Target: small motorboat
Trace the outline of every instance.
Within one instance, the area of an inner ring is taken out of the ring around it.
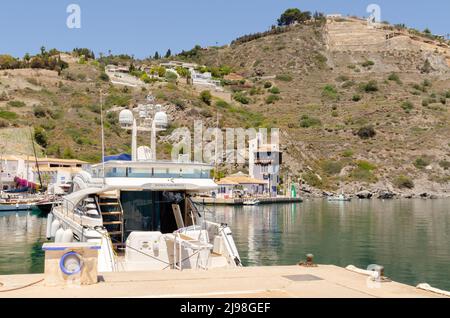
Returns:
[[[257,205],[261,202],[259,200],[253,199],[249,199],[251,200],[247,200],[242,203],[245,205],[251,206],[255,205]]]
[[[343,194],[341,194],[337,196],[332,196],[328,197],[328,201],[351,201],[351,198],[349,197],[347,197]]]

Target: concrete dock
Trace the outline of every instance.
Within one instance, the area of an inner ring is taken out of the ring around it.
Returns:
[[[173,297],[191,298],[195,297],[246,298],[334,298],[338,297],[347,298],[415,298],[446,297],[442,295],[395,282],[387,282],[377,283],[372,281],[365,275],[332,265],[320,265],[316,267],[286,266],[264,267],[248,267],[236,269],[216,269],[205,271],[196,271],[188,270],[180,271],[170,270],[147,272],[120,272],[99,274],[100,282],[94,285],[81,286],[77,285],[70,285],[58,287],[49,287],[45,285],[44,274],[14,275],[0,276],[0,298],[9,297],[24,297],[28,298],[39,297],[85,297],[92,298],[115,297],[150,298]]]

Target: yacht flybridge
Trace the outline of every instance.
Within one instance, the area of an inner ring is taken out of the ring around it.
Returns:
[[[154,148],[136,149],[137,122],[132,119],[132,153],[131,160],[109,160],[93,166],[91,172],[83,171],[74,177],[72,191],[58,204],[54,206],[48,218],[47,229],[47,237],[54,237],[56,242],[96,242],[100,244],[98,263],[98,270],[102,272],[111,271],[128,271],[174,269],[202,269],[241,266],[240,258],[234,242],[230,228],[226,225],[208,221],[190,198],[193,194],[217,189],[217,184],[210,178],[211,165],[183,160],[173,161],[156,161]],[[131,111],[125,109],[120,115],[120,122],[123,127],[130,122]],[[155,120],[164,118],[159,111],[155,116],[152,125],[152,145],[155,146]]]

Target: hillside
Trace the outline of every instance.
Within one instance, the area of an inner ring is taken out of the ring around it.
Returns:
[[[96,60],[83,62],[68,56],[64,58],[70,65],[59,74],[48,70],[24,69],[0,71],[0,127],[21,129],[32,124],[44,136],[43,151],[50,156],[75,157],[95,162],[100,156],[99,96],[101,89],[105,94],[105,109],[142,103],[149,92],[156,96],[158,102],[165,104],[172,123],[171,128],[162,136],[158,151],[165,158],[170,150],[170,131],[177,126],[192,126],[194,119],[203,119],[214,127],[218,111],[221,127],[278,127],[282,130],[281,142],[284,153],[284,174],[297,179],[302,178],[311,186],[332,191],[342,188],[353,193],[362,189],[445,194],[450,194],[450,75],[448,46],[405,31],[396,31],[387,26],[369,28],[356,18],[341,21],[329,21],[324,25],[296,25],[252,39],[237,41],[228,46],[202,49],[184,59],[213,67],[228,66],[235,72],[245,77],[245,83],[226,83],[225,89],[234,95],[233,103],[206,104],[198,98],[198,92],[189,85],[158,82],[148,84],[142,88],[127,88],[113,85],[101,78],[102,68]],[[117,112],[110,111],[107,115],[106,134],[108,154],[129,151],[130,135],[117,126]],[[246,167],[221,167],[230,171]]]

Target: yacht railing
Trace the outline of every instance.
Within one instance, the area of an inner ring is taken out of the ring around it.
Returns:
[[[215,234],[221,236],[224,240],[225,246],[229,255],[231,263],[233,263],[237,268],[242,266],[241,260],[232,237],[228,237],[231,235],[231,231],[228,225],[224,223],[219,224],[215,222],[206,220],[206,213],[213,213],[205,204],[201,204],[202,209],[200,210],[198,205],[193,202],[191,198],[188,198],[192,206],[199,217],[204,217],[201,221],[201,228],[207,230],[209,233],[212,229],[215,233]],[[214,237],[214,235],[210,235],[210,237]]]

